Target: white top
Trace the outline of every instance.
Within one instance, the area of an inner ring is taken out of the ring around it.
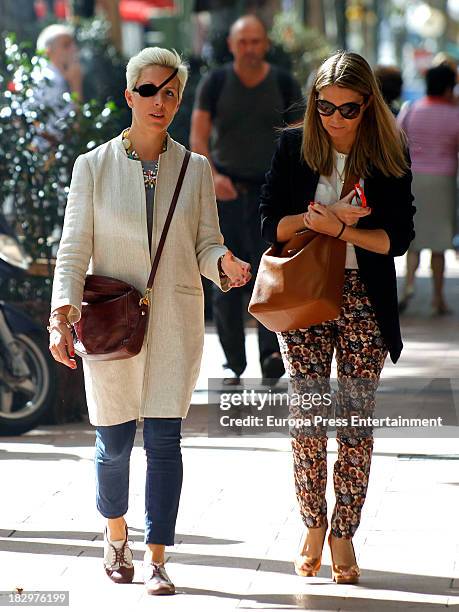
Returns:
[[[317,187],[314,200],[324,205],[328,205],[333,204],[339,200],[343,184],[340,176],[344,176],[344,171],[347,155],[334,151],[335,155],[335,166],[331,176],[325,176],[321,175]],[[346,252],[345,269],[358,269],[358,265],[353,244],[346,242]],[[361,178],[360,183],[363,188],[363,181]]]

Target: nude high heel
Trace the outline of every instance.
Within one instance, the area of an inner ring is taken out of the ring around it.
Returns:
[[[301,576],[308,577],[315,577],[319,571],[321,566],[322,552],[323,547],[328,526],[327,520],[324,525],[320,527],[314,529],[324,529],[324,531],[322,543],[320,556],[316,557],[310,557],[306,555],[299,555],[294,564],[296,573]]]
[[[358,583],[360,575],[360,570],[356,562],[351,565],[335,565],[333,558],[333,551],[331,541],[332,535],[330,531],[328,538],[328,543],[330,548],[332,561],[331,567],[333,580],[338,584],[354,584]],[[351,544],[353,551],[355,561],[356,559],[355,552],[353,544],[351,539]]]

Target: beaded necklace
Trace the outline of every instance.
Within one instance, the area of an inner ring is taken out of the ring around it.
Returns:
[[[142,167],[143,173],[144,184],[146,188],[151,189],[156,185],[159,165],[159,160],[154,160],[152,169]],[[137,153],[133,148],[128,136],[129,136],[130,128],[126,128],[122,134],[122,143],[125,149],[128,158],[137,161],[141,161]],[[161,154],[167,150],[167,134],[163,143]]]

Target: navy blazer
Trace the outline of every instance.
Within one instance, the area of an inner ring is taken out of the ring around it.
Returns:
[[[361,278],[365,285],[378,323],[387,346],[393,363],[397,362],[403,347],[400,330],[395,266],[393,257],[405,254],[415,234],[413,220],[416,209],[413,205],[414,198],[411,192],[412,175],[410,170],[400,178],[384,176],[381,172],[370,167],[370,175],[365,181],[365,194],[372,211],[369,215],[358,220],[357,227],[364,229],[383,229],[387,232],[390,242],[389,254],[380,254],[355,246],[356,257]],[[265,183],[262,187],[260,209],[262,235],[266,241],[272,244],[277,242],[277,225],[284,216],[306,212],[309,202],[314,198],[320,175],[309,167],[301,156],[302,128],[283,131],[273,157],[270,171],[266,174]]]

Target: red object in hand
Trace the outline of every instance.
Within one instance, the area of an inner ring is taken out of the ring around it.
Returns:
[[[360,202],[360,206],[363,208],[367,208],[367,202],[366,197],[362,188],[360,184],[355,184],[354,187],[356,194],[357,201]]]

